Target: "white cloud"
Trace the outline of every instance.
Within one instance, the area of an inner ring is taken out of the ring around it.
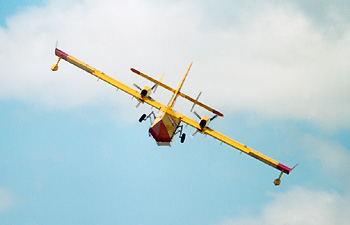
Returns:
[[[303,137],[302,142],[308,157],[312,160],[316,160],[320,161],[323,166],[322,167],[332,173],[336,172],[337,173],[341,172],[342,173],[348,172],[350,169],[350,164],[348,163],[350,160],[350,154],[348,150],[343,146],[338,143],[334,143],[308,135]]]
[[[316,171],[308,180],[308,187],[297,186],[293,187],[287,191],[276,194],[270,194],[271,200],[260,207],[262,212],[257,215],[246,214],[232,219],[225,219],[218,223],[220,225],[290,225],[301,225],[305,224],[312,225],[330,225],[334,224],[345,225],[349,223],[350,219],[350,191],[349,193],[350,182],[348,174],[349,169],[350,153],[345,147],[338,143],[323,139],[314,137],[310,135],[305,135],[301,140],[299,144],[304,149],[306,157],[310,162],[304,161],[310,165],[317,166]],[[317,176],[321,176],[321,185],[317,187]],[[307,177],[311,173],[304,168],[303,172]],[[326,185],[334,188],[325,189]]]
[[[350,199],[349,196],[342,196],[336,193],[317,190],[313,190],[300,187],[296,187],[285,193],[273,195],[273,200],[264,207],[260,216],[254,217],[249,217],[225,220],[219,223],[221,225],[267,225],[302,225],[306,224],[311,225],[331,225],[333,224],[346,225],[350,219],[350,206],[348,203]]]
[[[306,157],[312,165],[316,166],[317,171],[327,176],[327,177],[331,182],[339,185],[344,189],[348,189],[350,186],[350,179],[348,179],[348,173],[350,169],[350,163],[349,165],[350,157],[350,151],[340,144],[323,139],[317,138],[310,135],[305,135],[301,140],[301,145],[305,152]]]
[[[214,56],[218,61],[214,67],[218,68],[217,73],[221,76],[220,81],[225,84],[220,91],[230,97],[231,109],[239,110],[244,109],[262,113],[274,117],[286,117],[310,121],[325,128],[342,127],[348,127],[350,122],[347,116],[350,111],[348,87],[349,81],[349,68],[346,61],[350,54],[343,47],[348,45],[350,41],[349,31],[336,40],[324,36],[322,31],[315,29],[306,16],[291,8],[269,8],[256,13],[254,17],[249,19],[244,28],[240,28],[234,32],[222,31],[226,34],[217,36],[226,36],[227,41],[222,42],[220,46],[223,51],[221,58]],[[228,100],[227,98],[221,98],[222,104]],[[216,72],[212,69],[211,73]]]
[[[236,110],[253,112],[272,117],[287,118],[310,121],[318,126],[329,129],[350,128],[349,76],[350,69],[347,65],[350,54],[344,46],[350,45],[350,29],[343,31],[340,36],[334,37],[313,24],[306,14],[294,7],[287,5],[276,6],[259,4],[255,6],[245,6],[244,11],[237,10],[233,21],[226,17],[225,26],[208,24],[209,12],[195,2],[122,1],[51,1],[45,7],[28,9],[8,19],[8,29],[0,28],[1,52],[0,98],[14,98],[58,108],[72,107],[89,104],[98,104],[103,98],[106,103],[115,104],[115,97],[105,85],[96,85],[95,79],[89,78],[72,66],[61,62],[61,70],[55,74],[48,69],[56,60],[53,51],[54,42],[58,39],[63,50],[82,60],[131,85],[137,78],[129,71],[129,67],[135,67],[155,77],[165,72],[164,82],[176,86],[189,61],[194,60],[193,68],[184,88],[190,95],[194,95],[199,91],[204,91],[203,100],[224,112]],[[157,99],[163,100],[158,94]]]
[[[11,191],[8,190],[3,188],[0,188],[0,213],[4,212],[5,211],[11,207],[12,207],[14,203],[13,200],[13,196],[11,192]]]

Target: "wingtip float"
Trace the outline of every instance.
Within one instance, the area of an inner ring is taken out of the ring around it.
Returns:
[[[224,115],[220,112],[198,101],[201,91],[196,100],[182,93],[181,88],[192,65],[192,61],[189,66],[176,90],[161,82],[164,74],[157,80],[131,67],[132,72],[149,80],[155,84],[152,88],[146,87],[142,88],[138,86],[139,91],[136,90],[112,78],[92,67],[73,57],[57,48],[55,50],[55,55],[59,58],[56,64],[51,67],[52,71],[57,71],[59,62],[62,59],[93,75],[132,96],[138,100],[138,105],[142,103],[146,103],[159,110],[160,112],[156,115],[153,111],[147,115],[145,113],[140,117],[139,122],[149,119],[151,120],[151,127],[149,128],[149,132],[159,146],[169,146],[176,135],[179,134],[180,142],[184,143],[186,135],[183,132],[183,126],[181,122],[189,125],[195,128],[197,132],[207,135],[209,135],[216,139],[233,147],[262,162],[275,168],[281,172],[278,178],[274,180],[275,186],[280,185],[282,173],[289,174],[295,167],[291,168],[268,157],[212,129],[207,125],[218,116],[223,117]],[[174,102],[179,95],[193,103],[192,111],[194,106],[197,105],[215,114],[212,118],[205,116],[201,117],[194,111],[195,115],[200,118],[199,122],[180,113],[173,110]],[[150,92],[155,90],[158,85],[174,93],[167,106],[161,103],[156,101],[150,96]]]
[[[54,64],[51,68],[52,71],[57,71],[58,69],[58,65],[61,59],[64,58],[62,59],[67,60],[68,54],[60,50],[56,47],[55,50],[55,55],[60,58],[58,60],[56,63],[57,64]]]
[[[279,163],[276,168],[281,171],[281,172],[278,178],[274,180],[274,182],[275,186],[279,186],[281,183],[281,178],[283,174],[284,173],[288,174],[298,166],[300,164],[296,164],[293,168],[290,168],[280,163]]]

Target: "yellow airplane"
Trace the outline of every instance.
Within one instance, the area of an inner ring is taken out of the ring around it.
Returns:
[[[140,117],[139,122],[149,119],[153,119],[149,132],[159,146],[169,146],[175,135],[179,134],[181,143],[183,143],[186,136],[183,132],[183,126],[181,122],[185,123],[195,128],[197,132],[208,135],[241,151],[281,171],[279,177],[273,181],[275,185],[280,185],[283,173],[289,174],[295,167],[290,168],[242,144],[208,127],[209,122],[216,118],[218,116],[223,117],[223,114],[216,110],[198,101],[201,92],[196,99],[194,99],[180,92],[181,88],[192,65],[192,61],[189,65],[181,81],[176,90],[161,82],[164,73],[159,80],[157,80],[131,67],[131,71],[149,80],[155,84],[152,88],[147,86],[141,88],[135,84],[134,85],[139,91],[132,88],[108,76],[102,72],[90,66],[60,50],[56,46],[55,55],[59,58],[56,64],[51,67],[52,71],[57,71],[60,60],[63,59],[72,64],[123,91],[131,95],[139,101],[137,106],[142,103],[146,103],[159,110],[158,114],[156,116],[153,111],[148,115],[144,114]],[[198,105],[215,114],[212,118],[206,116],[200,117],[194,110],[194,114],[199,118],[199,122],[173,110],[173,107],[178,96],[185,98],[193,103],[192,111],[194,106]],[[174,93],[167,106],[156,101],[150,97],[151,92],[156,90],[157,86],[160,86]]]

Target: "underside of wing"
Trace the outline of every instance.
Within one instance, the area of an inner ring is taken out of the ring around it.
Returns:
[[[55,55],[59,57],[59,59],[56,65],[52,66],[52,70],[55,71],[58,69],[58,64],[61,58],[62,59],[63,59],[70,63],[87,72],[108,83],[116,88],[121,90],[134,97],[142,103],[146,103],[158,109],[159,109],[164,106],[164,105],[160,103],[149,97],[145,97],[141,96],[140,92],[124,84],[109,76],[98,70],[79,60],[60,50],[56,48],[55,51]]]
[[[292,169],[256,151],[220,133],[208,127],[206,127],[202,128],[199,124],[199,123],[194,120],[179,113],[177,113],[177,115],[182,121],[183,122],[197,129],[200,133],[212,136],[212,137],[237,149],[245,153],[250,156],[255,158],[283,172],[284,173],[289,174]]]

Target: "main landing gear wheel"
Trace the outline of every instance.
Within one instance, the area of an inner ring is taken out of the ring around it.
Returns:
[[[145,120],[145,119],[147,115],[145,114],[143,114],[139,119],[139,121],[140,123]]]
[[[184,143],[186,136],[186,134],[184,132],[181,136],[180,141],[182,143]]]

